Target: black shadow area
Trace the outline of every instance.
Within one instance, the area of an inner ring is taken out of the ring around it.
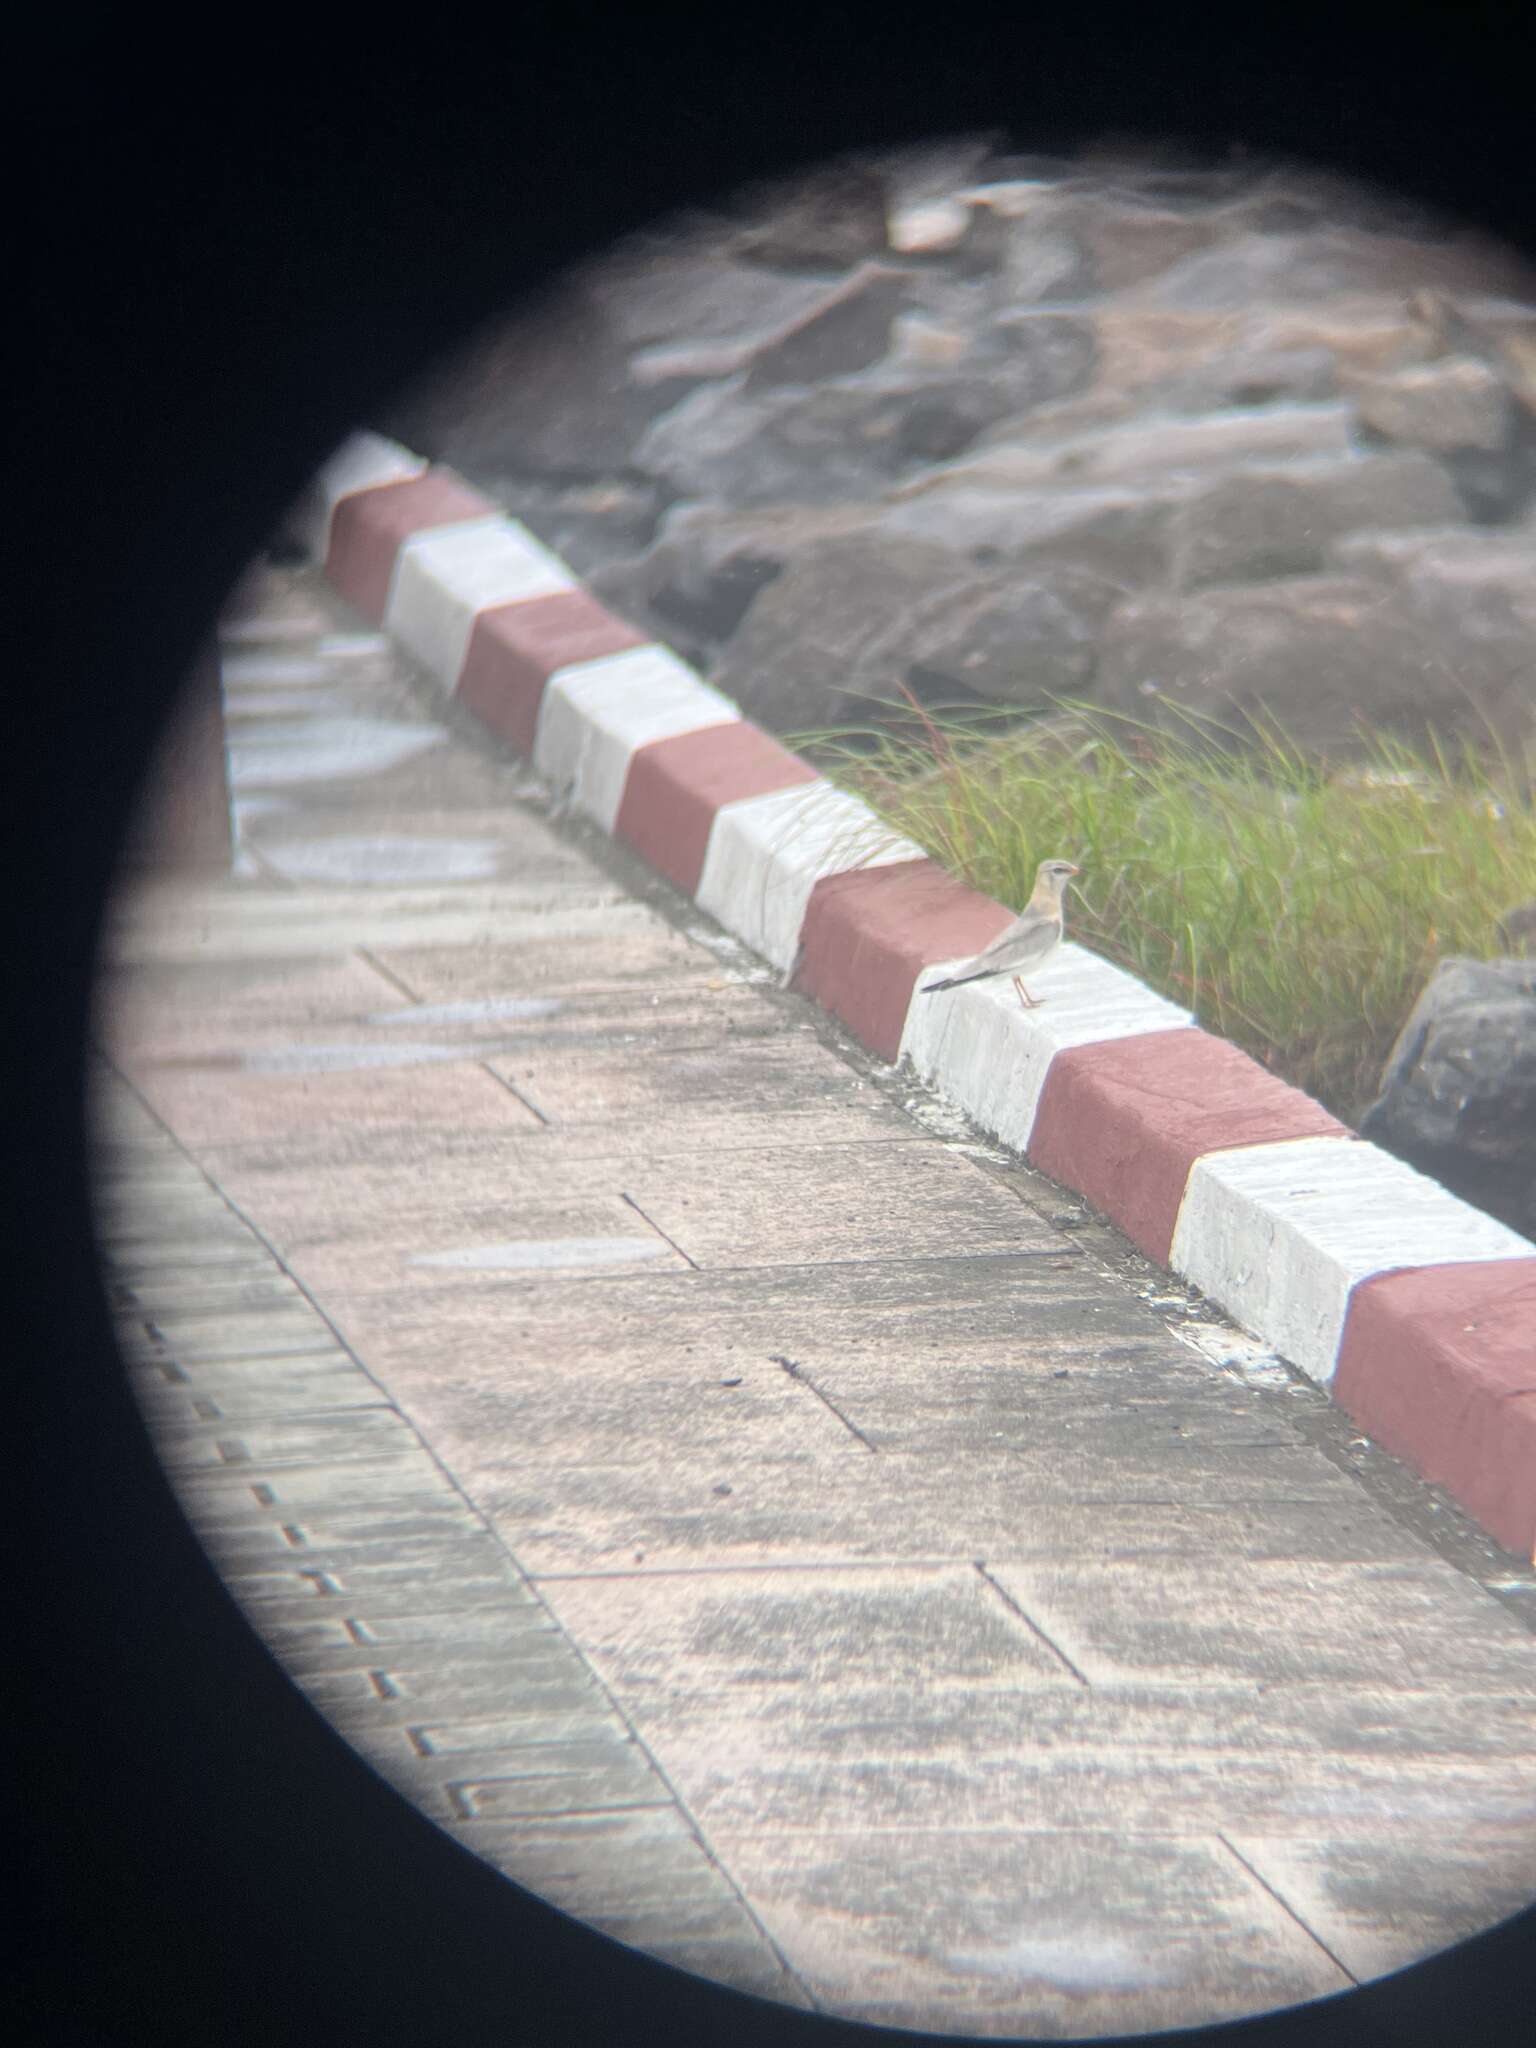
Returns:
[[[6,2003],[22,2040],[210,2048],[235,2043],[702,2044],[879,2038],[873,2031],[763,2007],[641,1961],[516,1893],[384,1788],[301,1701],[243,1622],[176,1510],[119,1367],[90,1246],[80,1088],[88,994],[100,906],[155,729],[230,585],[319,460],[443,350],[565,262],[678,205],[846,148],[1003,127],[1020,150],[1059,151],[1108,132],[1306,155],[1452,207],[1534,254],[1528,104],[1512,9],[1399,9],[1366,35],[1335,13],[944,7],[705,16],[510,9],[494,30],[466,16],[368,14],[347,39],[269,10],[151,30],[135,10],[106,30],[75,18],[30,59],[13,48],[7,125],[21,165],[7,189],[22,245],[7,265],[9,324],[22,353],[7,407],[9,503],[3,917],[7,1442],[13,1454],[8,1662],[24,1679],[7,1753],[20,1818],[4,1839],[21,1896]],[[1223,2031],[1222,2039],[1367,2044],[1525,2039],[1536,1986],[1528,1920],[1350,1999]]]

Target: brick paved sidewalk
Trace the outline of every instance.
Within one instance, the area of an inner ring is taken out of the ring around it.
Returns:
[[[1357,1445],[1324,1397],[1281,1372],[1220,1371],[1179,1338],[1138,1266],[1052,1186],[972,1139],[932,1102],[843,1048],[818,1014],[616,853],[545,819],[521,776],[305,574],[275,573],[225,651],[242,873],[213,887],[149,885],[124,896],[113,929],[98,1089],[103,1226],[135,1376],[178,1491],[235,1593],[314,1704],[412,1800],[490,1861],[595,1925],[709,1976],[839,2015],[964,2032],[1078,2036],[1203,2023],[1345,1989],[1497,1921],[1536,1894],[1536,1580],[1475,1537],[1446,1505]]]

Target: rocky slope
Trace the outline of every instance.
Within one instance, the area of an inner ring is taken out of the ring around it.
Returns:
[[[1508,738],[1529,736],[1536,702],[1531,633],[1536,594],[1536,283],[1503,248],[1316,173],[1240,164],[1213,169],[1001,158],[980,142],[829,170],[634,243],[476,343],[386,425],[513,504],[609,601],[691,657],[756,718],[781,732],[860,715],[905,684],[930,701],[990,700],[1031,708],[1064,691],[1143,712],[1270,708],[1306,743],[1344,746],[1360,722],[1406,730],[1491,721]]]

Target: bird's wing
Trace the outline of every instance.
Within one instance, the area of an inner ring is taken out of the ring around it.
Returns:
[[[1003,957],[1015,943],[1032,928],[1035,922],[1034,912],[1026,910],[1021,916],[1017,917],[984,949],[955,971],[960,974],[996,969],[1003,965]]]
[[[1020,971],[1045,956],[1061,936],[1061,922],[1056,917],[1034,910],[1027,910],[970,964],[970,972]]]

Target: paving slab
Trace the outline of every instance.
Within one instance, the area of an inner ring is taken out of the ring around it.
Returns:
[[[532,1135],[539,1120],[520,1099],[460,1047],[448,1047],[441,1063],[425,1062],[407,1067],[317,1062],[311,1072],[244,1070],[232,1061],[173,1064],[125,1061],[125,1067],[151,1107],[171,1120],[189,1144],[208,1145],[268,1136],[283,1141],[290,1131],[356,1133],[364,1129],[403,1127],[420,1137],[437,1126],[455,1129],[470,1121],[482,1127]]]
[[[1159,1674],[1197,1685],[1206,1674],[1242,1674],[1265,1683],[1344,1682],[1420,1685],[1426,1675],[1454,1674],[1459,1688],[1536,1690],[1536,1639],[1499,1601],[1439,1559],[1414,1563],[1334,1564],[1274,1560],[1200,1565],[1023,1567],[997,1562],[996,1582],[1054,1637],[1093,1682]]]
[[[1389,1974],[1529,1908],[1536,1886],[1536,1846],[1527,1830],[1485,1828],[1451,1838],[1431,1833],[1392,1843],[1368,1835],[1313,1841],[1232,1834],[1228,1844],[1266,1885],[1361,1983]]]
[[[721,1833],[719,1847],[744,1878],[774,1940],[824,2008],[867,2023],[986,2037],[1079,2038],[1207,2024],[1346,1990],[1351,1977],[1219,1844],[1151,1836],[1132,1843],[1094,1831],[1029,1829],[977,1836],[956,1825],[869,1835],[829,1822],[815,1837]],[[909,1910],[914,1894],[934,1902],[919,1920]]]

